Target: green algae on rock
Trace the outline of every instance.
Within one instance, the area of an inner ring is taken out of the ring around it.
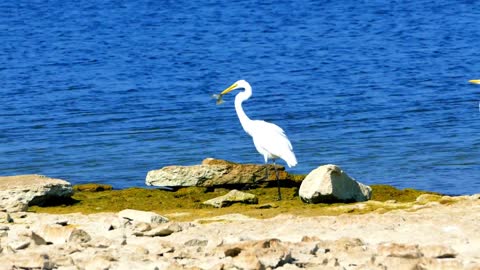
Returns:
[[[428,194],[441,195],[438,193],[425,191],[412,189],[409,188],[401,190],[389,185],[371,185],[372,189],[372,196],[371,200],[381,201],[383,202],[389,200],[395,200],[398,202],[410,202],[415,201],[417,197],[423,194]]]
[[[417,197],[423,194],[433,194],[435,193],[409,189],[401,190],[385,185],[372,185],[372,200],[363,203],[345,204],[341,203],[331,204],[306,204],[301,201],[298,195],[298,187],[282,187],[283,201],[277,201],[277,187],[258,188],[247,190],[258,198],[258,205],[275,204],[276,207],[266,208],[259,208],[255,205],[236,204],[223,208],[214,208],[201,204],[203,202],[226,194],[229,190],[224,188],[217,188],[193,187],[181,188],[174,192],[156,189],[149,189],[136,187],[119,190],[107,190],[98,192],[76,191],[72,197],[72,203],[63,205],[46,207],[31,206],[28,211],[61,214],[79,212],[83,213],[118,212],[124,209],[132,209],[155,212],[176,221],[187,221],[234,213],[238,213],[255,218],[269,218],[283,214],[289,214],[301,216],[313,216],[351,214],[361,214],[373,212],[381,213],[410,207],[414,204]]]
[[[108,190],[112,190],[113,188],[111,185],[105,184],[90,183],[86,183],[86,184],[75,185],[73,188],[74,191],[94,192],[104,191]]]

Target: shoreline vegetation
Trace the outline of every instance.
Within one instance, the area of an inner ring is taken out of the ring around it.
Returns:
[[[363,214],[371,212],[385,213],[391,210],[406,209],[432,201],[438,201],[443,204],[450,203],[449,196],[443,196],[438,193],[407,188],[402,190],[388,185],[372,185],[372,197],[370,201],[356,203],[308,204],[302,202],[298,194],[299,184],[304,176],[295,176],[299,181],[292,182],[290,186],[282,187],[281,191],[284,196],[282,201],[277,201],[277,191],[276,187],[271,186],[242,189],[243,192],[251,193],[258,197],[258,204],[242,204],[238,203],[224,208],[216,208],[203,204],[204,201],[226,194],[231,188],[221,187],[214,188],[198,187],[185,187],[170,191],[158,189],[135,187],[116,190],[109,185],[92,183],[77,185],[73,186],[74,193],[72,197],[64,201],[55,202],[55,205],[32,206],[28,207],[29,212],[57,214],[79,213],[88,214],[106,212],[116,212],[126,209],[132,209],[156,212],[175,221],[188,221],[234,213],[240,213],[249,217],[262,219],[271,218],[281,214],[291,214],[301,216],[333,216],[343,214]]]

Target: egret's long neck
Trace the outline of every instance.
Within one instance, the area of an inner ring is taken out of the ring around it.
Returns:
[[[241,92],[235,96],[235,107],[238,117],[243,128],[248,134],[250,134],[249,125],[252,121],[245,113],[242,106],[243,101],[244,101],[251,97],[252,93],[251,87],[248,85],[249,86],[245,86],[245,91]]]

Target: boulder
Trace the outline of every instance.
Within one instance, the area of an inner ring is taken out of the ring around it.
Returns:
[[[258,203],[258,199],[255,195],[248,193],[243,192],[233,189],[235,190],[232,190],[228,193],[222,196],[211,199],[207,201],[203,202],[203,204],[210,205],[211,205],[218,208],[229,206],[235,203],[257,204]]]
[[[185,166],[168,166],[158,170],[149,171],[146,177],[146,185],[153,186],[179,187],[190,186],[199,186],[208,187],[226,185],[251,184],[256,182],[275,181],[275,173],[273,165],[268,165],[269,178],[266,178],[266,169],[265,165],[247,164],[241,164],[210,158],[204,159],[201,165]],[[289,180],[289,176],[284,167],[276,164],[279,176],[279,180]]]
[[[57,199],[68,198],[73,194],[72,187],[70,183],[64,180],[51,178],[40,175],[21,175],[17,176],[12,176],[0,177],[0,208],[10,212],[26,211],[29,205],[43,205]]]
[[[336,165],[323,165],[310,172],[302,182],[299,191],[299,195],[304,202],[309,203],[319,203],[323,202],[327,203],[338,202],[353,202],[366,201],[371,198],[371,189],[370,187],[360,183],[350,177]]]

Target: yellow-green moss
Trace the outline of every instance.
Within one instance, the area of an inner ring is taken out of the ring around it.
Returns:
[[[361,214],[378,210],[384,212],[406,206],[400,202],[413,202],[420,194],[433,193],[410,189],[400,190],[390,186],[382,185],[372,185],[373,201],[353,204],[305,204],[299,199],[297,187],[289,188],[281,188],[283,201],[277,201],[277,188],[273,187],[259,188],[244,191],[254,194],[260,199],[258,205],[247,205],[237,204],[224,208],[219,209],[203,205],[204,201],[226,194],[229,190],[220,188],[211,190],[203,187],[196,187],[182,188],[174,192],[156,189],[136,188],[131,188],[120,190],[108,190],[97,192],[89,192],[76,188],[71,202],[66,205],[44,207],[36,206],[31,206],[28,211],[52,213],[69,213],[78,212],[85,213],[108,212],[116,212],[128,208],[149,211],[153,211],[171,218],[173,220],[190,220],[235,213],[239,213],[256,218],[269,218],[281,214],[291,214],[307,216],[349,214]],[[258,209],[259,205],[271,203],[277,207]],[[382,203],[389,200],[393,200],[400,203]]]
[[[95,192],[110,190],[112,190],[113,189],[111,185],[105,184],[90,183],[86,183],[86,184],[75,185],[73,188],[74,191],[78,191]]]
[[[398,202],[410,202],[415,201],[417,197],[423,194],[431,194],[440,195],[437,193],[413,189],[409,189],[409,188],[401,190],[389,185],[371,185],[372,191],[372,200],[380,201],[385,202],[383,201],[394,200]]]

